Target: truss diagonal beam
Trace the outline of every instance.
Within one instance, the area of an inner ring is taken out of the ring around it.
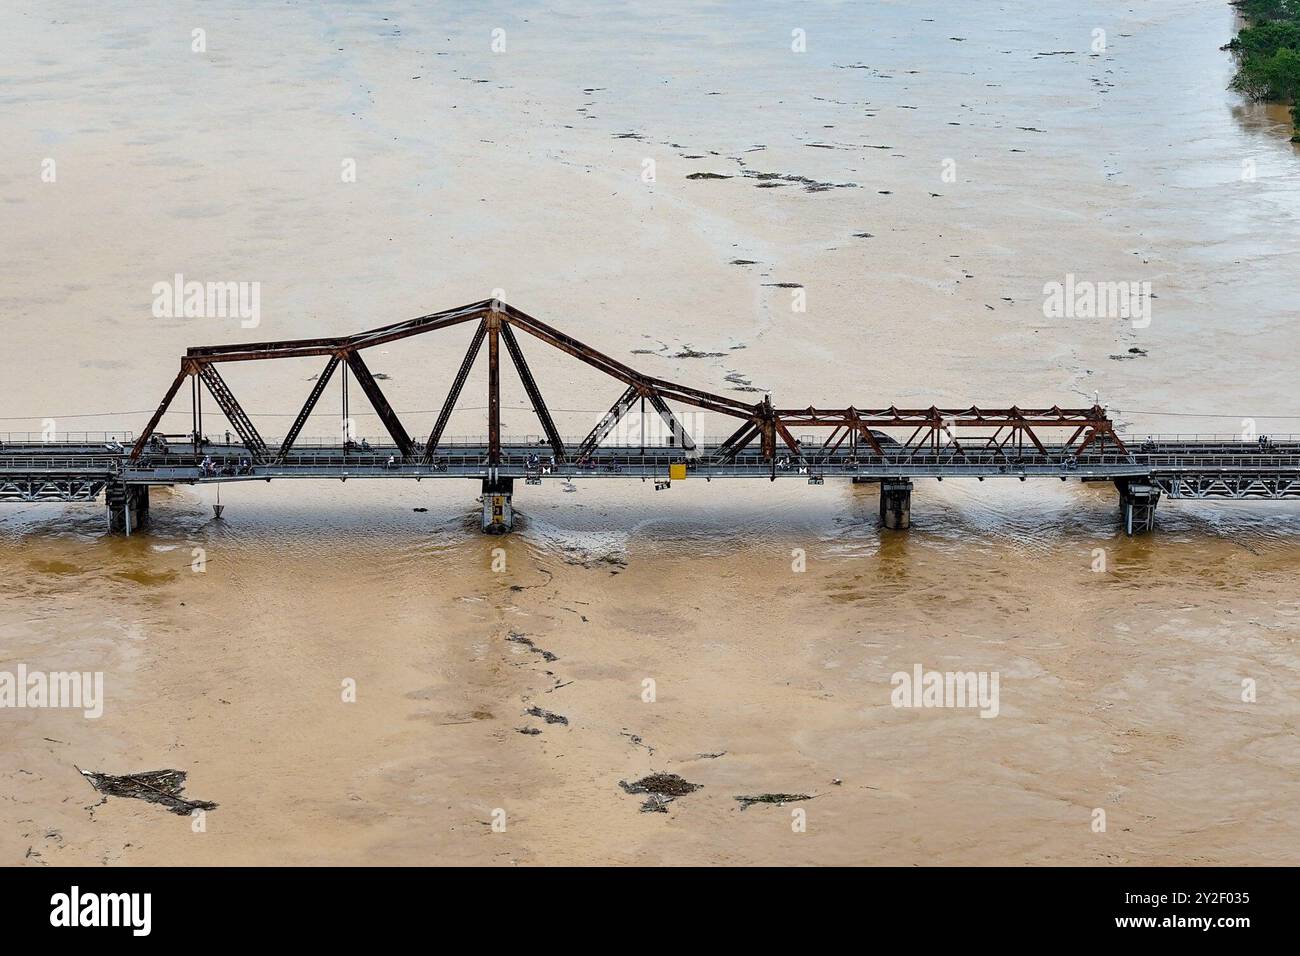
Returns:
[[[672,434],[678,438],[680,446],[685,450],[692,451],[696,448],[694,441],[674,415],[663,399],[657,392],[651,391],[645,396],[671,430]]]
[[[138,438],[130,454],[131,461],[138,460],[144,448],[173,400],[185,378],[192,373],[188,365],[183,359],[181,369],[166,393],[144,430]]]
[[[1026,421],[1023,413],[1018,408],[1014,407],[1010,410],[1011,415],[1017,419],[1022,423],[1020,426],[1022,433],[1028,437],[1040,454],[1046,455],[1047,452],[1043,444]]]
[[[743,451],[761,431],[761,424],[757,422],[747,421],[720,445],[717,452],[717,459],[724,462],[733,461],[739,453]]]
[[[309,396],[279,448],[277,455],[278,460],[283,461],[292,447],[331,378],[340,361],[340,357],[336,354],[331,356],[325,368],[320,374]]]
[[[552,448],[557,461],[564,461],[564,445],[513,332],[509,324],[502,323],[500,332],[534,411]]]
[[[638,388],[641,392],[656,391],[667,398],[735,417],[751,417],[755,412],[755,407],[730,398],[647,376],[532,317],[511,306],[502,304],[502,317],[509,323],[613,377]]]
[[[421,459],[422,463],[427,464],[432,462],[436,449],[462,390],[486,336],[486,320],[482,320],[478,326],[430,435]]]
[[[249,450],[251,457],[257,461],[265,461],[268,456],[267,446],[248,416],[244,411],[215,367],[206,363],[200,363],[199,375],[225,416],[239,435],[242,442]]]
[[[578,450],[578,458],[591,454],[610,433],[636,401],[639,394],[635,386],[629,386],[607,413],[593,429],[584,440]]]
[[[388,402],[374,377],[357,351],[349,350],[344,354],[348,365],[392,439],[399,449],[404,460],[410,458],[413,452],[413,446],[408,434]]]

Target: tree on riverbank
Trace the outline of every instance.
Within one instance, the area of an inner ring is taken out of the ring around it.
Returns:
[[[1294,127],[1292,142],[1300,143],[1300,0],[1237,0],[1236,5],[1248,23],[1227,47],[1238,56],[1239,68],[1232,82],[1232,88],[1253,99],[1289,103]]]

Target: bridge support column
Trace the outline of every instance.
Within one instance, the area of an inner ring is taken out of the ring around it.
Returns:
[[[885,479],[880,482],[880,520],[884,528],[894,530],[907,530],[910,526],[910,507],[913,482],[909,479]]]
[[[1116,481],[1116,485],[1119,492],[1119,509],[1125,532],[1129,536],[1150,532],[1154,529],[1156,507],[1161,494],[1159,487],[1144,482]]]
[[[482,483],[482,518],[481,529],[485,534],[504,534],[510,532],[513,527],[512,497],[513,493],[513,478],[498,478],[494,479],[484,479]]]
[[[122,533],[128,535],[145,527],[148,523],[149,511],[149,487],[145,485],[131,485],[113,482],[107,485],[105,490],[108,518],[108,528],[110,533]]]

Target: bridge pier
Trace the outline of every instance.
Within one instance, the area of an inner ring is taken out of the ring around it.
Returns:
[[[482,479],[482,516],[481,529],[485,534],[505,534],[513,529],[513,511],[512,506],[513,478]]]
[[[1154,529],[1156,507],[1161,494],[1159,487],[1144,482],[1124,481],[1117,481],[1116,486],[1119,492],[1119,509],[1125,532],[1129,536],[1150,532]]]
[[[147,525],[149,514],[149,486],[110,482],[105,489],[109,532],[129,535]]]
[[[883,527],[892,530],[907,530],[910,526],[910,507],[913,482],[909,479],[885,479],[880,482],[880,520]]]

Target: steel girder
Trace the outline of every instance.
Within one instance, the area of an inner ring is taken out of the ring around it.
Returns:
[[[1300,480],[1283,476],[1197,475],[1175,475],[1171,476],[1155,476],[1151,482],[1171,498],[1210,499],[1300,499]]]
[[[1040,430],[1070,430],[1065,446],[1075,458],[1098,446],[1128,454],[1104,408],[983,408],[871,409],[774,408],[769,397],[755,404],[648,376],[499,300],[484,300],[461,307],[429,314],[349,336],[189,348],[180,371],[131,453],[137,460],[187,375],[201,377],[256,458],[266,458],[265,445],[215,369],[216,363],[327,355],[331,359],[280,450],[284,454],[293,444],[338,361],[347,362],[397,446],[408,461],[417,450],[359,354],[362,349],[475,321],[478,327],[419,460],[431,462],[484,340],[488,342],[489,361],[488,430],[493,459],[500,457],[500,342],[502,338],[557,461],[567,453],[513,330],[522,331],[623,383],[626,390],[577,451],[580,457],[598,446],[638,399],[648,403],[667,424],[685,452],[694,451],[697,441],[685,431],[667,403],[686,405],[741,420],[741,425],[713,456],[730,461],[757,440],[764,458],[775,462],[780,444],[796,458],[805,451],[791,429],[831,429],[820,450],[836,452],[847,442],[855,455],[884,458],[882,430],[901,430],[904,440],[886,439],[912,456],[923,453],[964,456],[968,450],[992,451],[1011,461],[1047,455]]]
[[[95,500],[107,484],[107,477],[77,477],[59,478],[37,477],[28,478],[16,477],[0,478],[0,501],[41,502],[78,502]]]

